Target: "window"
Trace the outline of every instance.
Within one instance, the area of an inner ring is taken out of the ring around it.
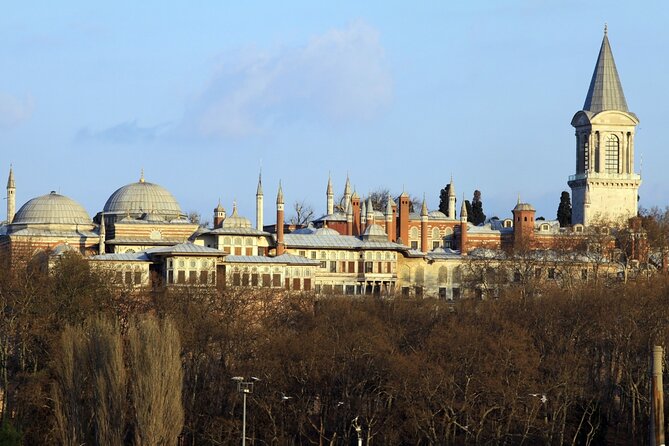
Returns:
[[[304,257],[306,257],[306,251],[304,250],[300,250],[299,252],[298,250],[298,255]]]
[[[327,262],[325,261],[321,261],[320,264],[320,268],[324,268],[323,269],[327,268]]]
[[[521,282],[522,277],[520,272],[516,271],[515,273],[514,271],[513,281],[516,282]]]
[[[460,289],[459,287],[456,287],[452,288],[452,295],[453,299],[459,299],[461,294]]]
[[[418,241],[411,241],[411,248],[414,249],[418,249]]]
[[[445,299],[447,298],[447,294],[446,293],[447,289],[444,287],[440,287],[439,290],[439,298],[441,299]]]
[[[134,274],[134,283],[137,284],[141,284],[141,281],[142,273],[138,271],[137,270]]]
[[[330,272],[332,273],[336,273],[337,271],[337,267],[336,269],[337,262],[335,261],[330,261]]]
[[[373,262],[371,262],[367,261],[366,263],[365,261],[365,273],[372,273],[373,271]]]
[[[200,284],[207,284],[208,282],[208,271],[205,270],[200,272]]]
[[[589,148],[588,135],[584,135],[584,140],[582,145],[583,167],[583,172],[587,172],[589,169]]]
[[[182,284],[184,284],[186,281],[185,271],[181,270],[179,272],[178,270],[177,283]]]
[[[586,269],[582,269],[581,272],[581,279],[583,280],[587,280],[588,278],[588,270]]]
[[[549,231],[549,225],[547,224],[542,224],[540,228],[540,230],[545,232]]]
[[[556,278],[555,269],[556,268],[549,268],[548,271],[548,279],[554,279]]]
[[[317,253],[316,251],[311,251],[311,259],[316,259]]]
[[[416,297],[422,297],[423,295],[423,287],[418,286],[416,287],[415,288],[415,293]]]
[[[605,152],[605,173],[618,173],[619,155],[619,141],[617,135],[609,135],[606,141]]]
[[[197,277],[197,271],[189,271],[189,283],[194,284],[196,283]]]
[[[405,286],[406,287],[402,287],[402,295],[405,296],[409,296],[409,292],[410,288]]]
[[[439,241],[433,241],[432,246],[433,250],[439,248],[439,243],[440,245]]]

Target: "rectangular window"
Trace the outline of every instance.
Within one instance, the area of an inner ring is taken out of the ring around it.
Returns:
[[[343,285],[335,285],[334,288],[334,293],[339,295],[343,294]]]
[[[132,272],[128,271],[126,272],[125,273],[125,279],[124,279],[126,284],[132,284]]]
[[[402,287],[402,296],[408,297],[409,296],[410,288],[405,286],[406,287]]]
[[[311,259],[316,259],[317,255],[316,251],[311,251]]]
[[[327,262],[325,261],[321,261],[320,264],[320,268],[326,269],[327,267]]]
[[[195,284],[197,279],[197,271],[189,271],[189,283],[191,284]]]
[[[242,248],[240,247],[235,247],[234,249],[235,255],[242,255]]]
[[[348,264],[348,272],[351,273],[355,273],[355,262],[349,261]]]
[[[134,283],[138,285],[141,284],[142,280],[142,273],[138,271],[134,273]]]
[[[311,279],[309,278],[305,278],[303,282],[304,286],[304,288],[303,286],[304,291],[311,291]]]
[[[418,248],[418,241],[411,241],[411,249],[417,250]]]
[[[294,278],[293,281],[292,289],[295,290],[300,290],[301,288],[301,279],[299,278]]]
[[[419,286],[415,287],[415,293],[416,297],[422,297],[423,295],[423,287],[417,287]]]
[[[281,285],[281,275],[279,274],[273,274],[272,285],[274,287],[280,287]]]
[[[335,261],[330,261],[330,272],[332,273],[336,273],[337,271],[336,264],[338,263]]]
[[[246,287],[249,285],[249,281],[250,277],[249,273],[243,273],[242,276],[242,286]]]
[[[365,262],[365,273],[372,273],[373,271],[373,262]]]
[[[251,286],[256,287],[258,286],[258,282],[259,276],[257,273],[252,273],[251,276]]]
[[[555,273],[555,269],[553,268],[549,268],[548,271],[548,279],[555,279],[556,277]]]
[[[516,282],[521,282],[522,277],[520,272],[516,272],[518,271],[514,272],[513,281]]]
[[[241,282],[241,277],[240,273],[236,272],[234,273],[233,274],[233,278],[232,282],[233,286],[240,286]]]
[[[432,246],[433,250],[439,248],[440,244],[440,242],[438,241],[433,241]]]
[[[345,290],[345,294],[350,295],[356,294],[355,293],[355,286],[353,285],[346,285]]]
[[[298,250],[298,255],[304,257],[306,257],[306,251],[304,250],[300,250],[299,252]]]
[[[447,289],[444,287],[440,287],[439,290],[439,298],[442,299],[446,299],[447,297]]]
[[[271,287],[271,275],[269,274],[263,274],[262,277],[262,286],[265,287]]]
[[[202,285],[208,284],[209,278],[208,273],[209,272],[205,270],[200,272],[200,284],[204,284]]]
[[[181,284],[185,284],[186,282],[186,276],[185,271],[182,270],[178,271],[177,282],[177,283]]]
[[[459,287],[456,287],[452,288],[452,295],[453,299],[459,299],[461,296],[461,291]]]

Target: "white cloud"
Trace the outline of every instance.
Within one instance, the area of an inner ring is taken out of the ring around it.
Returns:
[[[143,127],[139,125],[136,120],[123,122],[102,130],[94,131],[87,127],[80,129],[76,135],[75,140],[79,142],[97,141],[115,144],[131,144],[141,142],[148,142],[154,140],[167,126],[167,124],[153,126]]]
[[[0,92],[0,128],[14,128],[30,118],[34,110],[34,100],[29,96],[23,99],[20,99],[10,95]]]
[[[372,118],[391,101],[392,93],[392,78],[386,65],[378,31],[363,22],[358,21],[342,29],[333,29],[310,39],[305,45],[273,51],[249,49],[226,56],[210,82],[188,110],[185,121],[200,135],[208,137],[239,137],[263,131],[277,122],[310,119],[344,122]]]

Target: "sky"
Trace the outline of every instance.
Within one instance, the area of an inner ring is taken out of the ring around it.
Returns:
[[[94,216],[118,187],[137,181],[143,168],[147,181],[162,185],[176,197],[185,212],[197,211],[209,222],[219,198],[229,213],[235,201],[241,214],[254,221],[256,181],[262,168],[266,223],[272,223],[277,185],[282,182],[288,216],[293,203],[300,200],[313,206],[317,215],[325,214],[327,178],[331,175],[336,194],[341,195],[347,174],[360,196],[380,188],[426,198],[429,209],[438,208],[440,190],[453,178],[458,200],[471,198],[475,189],[481,190],[485,214],[507,218],[519,197],[537,207],[537,215],[553,220],[568,176],[575,173],[575,138],[570,119],[583,105],[601,43],[605,23],[628,105],[640,120],[635,141],[636,171],[642,173],[641,207],[669,206],[669,156],[665,139],[669,62],[669,4],[663,1],[518,1],[434,2],[352,1],[218,2],[125,1],[73,2],[10,2],[3,7],[0,25],[0,173],[5,177],[12,163],[17,185],[17,205],[54,190],[75,199]]]

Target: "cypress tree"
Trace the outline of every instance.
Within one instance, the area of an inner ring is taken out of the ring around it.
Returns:
[[[563,191],[561,194],[559,206],[557,212],[557,218],[561,227],[563,227],[571,225],[572,215],[572,208],[570,200],[570,196],[567,191]]]

